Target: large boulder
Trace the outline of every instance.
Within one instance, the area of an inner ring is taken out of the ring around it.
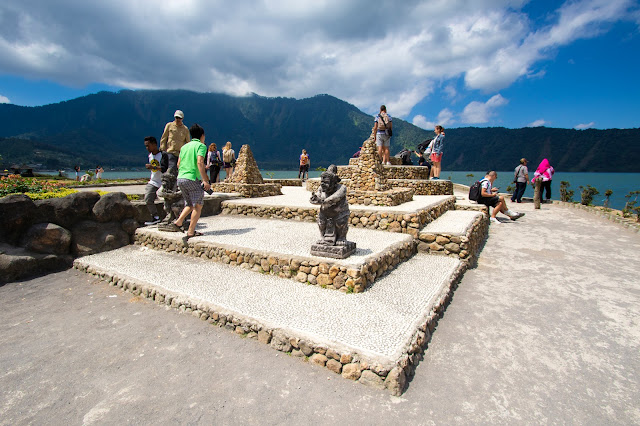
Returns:
[[[93,207],[93,213],[96,219],[100,222],[122,221],[128,218],[135,218],[136,210],[123,192],[115,192],[104,195],[97,201]]]
[[[86,220],[75,225],[72,229],[71,252],[77,256],[82,256],[111,250],[128,245],[130,240],[128,233],[123,230],[121,224],[117,222],[99,223],[94,221]]]
[[[40,223],[31,226],[21,238],[20,246],[34,252],[52,254],[69,254],[69,250],[71,241],[71,232],[64,228],[52,223]]]
[[[80,221],[92,218],[92,210],[97,201],[101,198],[97,192],[91,191],[83,191],[66,196],[62,198],[55,198],[36,201],[36,204],[38,212],[36,222],[54,223],[63,227],[69,229],[76,223]]]
[[[32,200],[27,196],[23,194],[12,194],[8,196],[0,199],[0,242],[6,242],[15,246],[22,234],[33,222],[34,217],[36,213],[36,206]]]

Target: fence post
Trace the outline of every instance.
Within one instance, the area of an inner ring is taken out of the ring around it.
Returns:
[[[539,177],[534,180],[534,208],[536,209],[540,209],[541,199],[541,183],[542,179]]]

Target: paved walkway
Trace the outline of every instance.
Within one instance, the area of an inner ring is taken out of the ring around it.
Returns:
[[[0,366],[0,424],[50,423],[93,424],[153,423],[216,424],[348,423],[353,424],[496,424],[640,424],[640,282],[640,236],[582,211],[547,205],[535,212],[531,204],[517,206],[528,214],[519,221],[493,225],[476,269],[468,271],[453,298],[406,393],[400,398],[345,380],[326,369],[313,367],[257,342],[208,325],[192,317],[121,292],[74,270],[0,287]]]

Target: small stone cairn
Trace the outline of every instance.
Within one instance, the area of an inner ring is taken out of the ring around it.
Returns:
[[[245,144],[241,148],[233,173],[229,181],[212,184],[212,190],[215,192],[222,192],[227,193],[236,192],[247,198],[282,195],[280,183],[265,183],[263,179],[249,145]]]

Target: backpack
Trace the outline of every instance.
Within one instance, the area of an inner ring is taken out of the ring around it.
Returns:
[[[399,158],[402,160],[402,165],[413,165],[412,161],[411,160],[411,151],[410,151],[405,148],[406,149],[403,149],[394,157]]]
[[[392,135],[392,129],[388,128],[387,126],[389,123],[388,117],[387,113],[381,113],[377,115],[378,126],[378,130],[382,131],[383,129],[385,132],[385,134],[391,137]],[[387,120],[385,122],[385,118],[386,116]]]
[[[167,169],[168,171],[169,163],[168,154],[165,152],[161,152],[161,159],[160,163],[161,169],[160,168],[161,173],[166,173]]]
[[[477,180],[479,181],[474,182],[470,187],[468,196],[469,200],[475,201],[477,202],[481,197],[481,180]]]

